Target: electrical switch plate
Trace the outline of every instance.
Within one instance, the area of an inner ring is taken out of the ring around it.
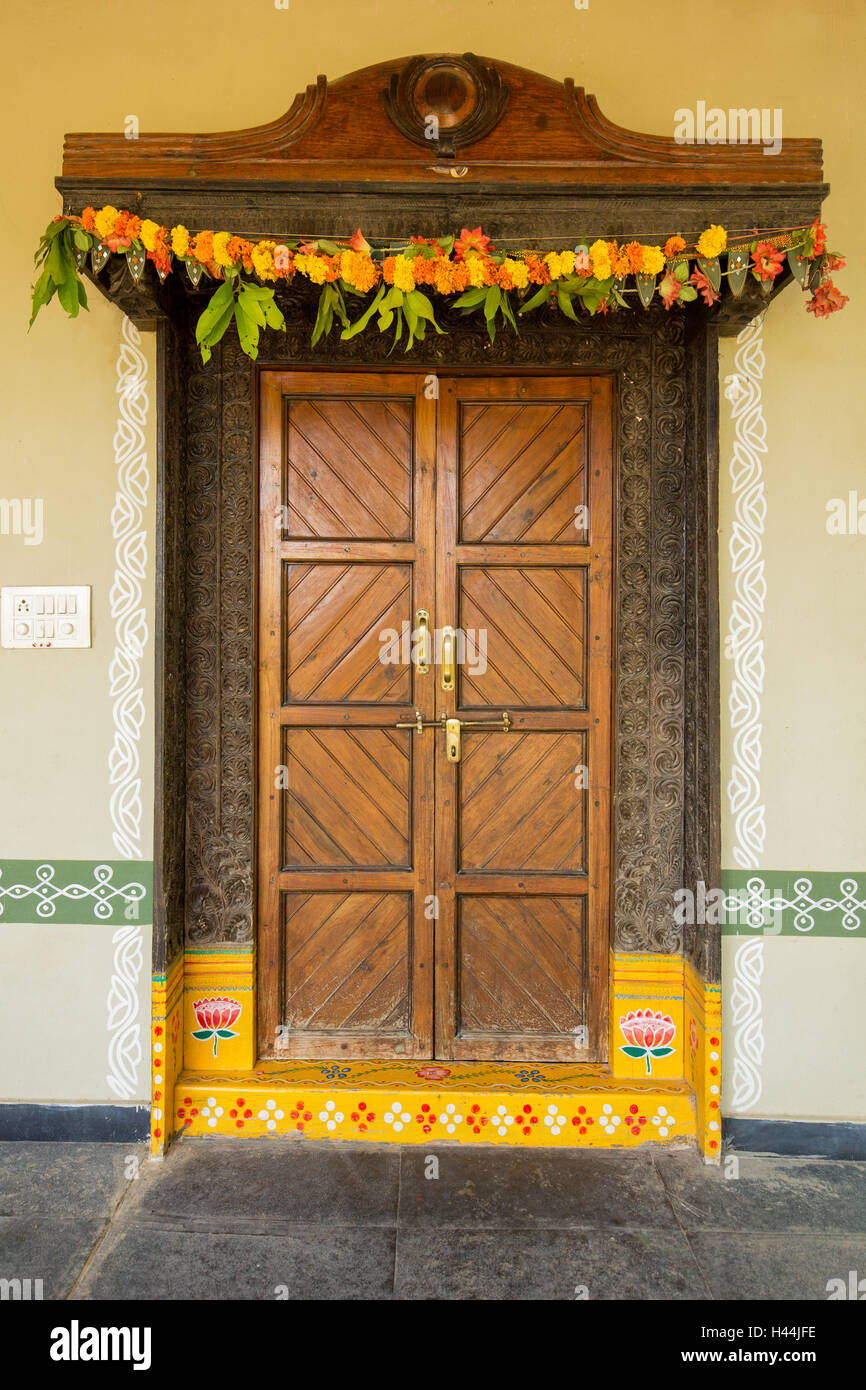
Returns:
[[[91,586],[70,586],[11,586],[0,589],[0,645],[5,648],[87,648],[91,646],[90,604]]]

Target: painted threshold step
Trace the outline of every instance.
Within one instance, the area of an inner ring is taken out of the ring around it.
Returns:
[[[297,1061],[262,1064],[253,1072],[184,1072],[176,1082],[170,1129],[193,1136],[226,1135],[413,1143],[450,1142],[573,1147],[633,1147],[647,1142],[695,1144],[697,1137],[695,1096],[686,1082],[615,1080],[606,1069],[562,1064],[546,1066],[480,1063],[368,1062],[334,1063]]]

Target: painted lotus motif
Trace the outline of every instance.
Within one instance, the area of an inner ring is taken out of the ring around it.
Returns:
[[[420,1068],[416,1071],[416,1075],[422,1079],[431,1080],[443,1080],[451,1075],[450,1069],[436,1066],[426,1066]]]
[[[670,1045],[676,1033],[676,1026],[670,1016],[648,1009],[628,1012],[625,1016],[620,1018],[620,1029],[627,1043],[619,1049],[632,1059],[645,1059],[647,1075],[651,1074],[651,1061],[671,1054],[676,1050]]]
[[[236,1000],[224,997],[218,997],[194,1002],[193,1007],[199,1027],[197,1030],[192,1030],[192,1035],[196,1040],[207,1041],[213,1038],[213,1056],[217,1057],[217,1044],[219,1039],[227,1040],[238,1036],[237,1032],[231,1030],[239,1018],[243,1007]]]

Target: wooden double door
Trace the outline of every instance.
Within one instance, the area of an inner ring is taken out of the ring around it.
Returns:
[[[604,1060],[610,910],[612,561],[612,430],[610,381],[599,377],[264,372],[261,378],[258,887],[259,1048],[261,1057]]]

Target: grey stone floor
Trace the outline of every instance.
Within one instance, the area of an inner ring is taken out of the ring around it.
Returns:
[[[182,1141],[164,1161],[148,1160],[145,1149],[115,1144],[0,1143],[0,1278],[42,1278],[45,1299],[193,1299],[512,1300],[536,1299],[745,1300],[826,1300],[828,1280],[866,1271],[866,1163],[740,1155],[735,1178],[705,1167],[691,1150],[630,1153],[490,1148],[374,1146],[218,1139]]]

